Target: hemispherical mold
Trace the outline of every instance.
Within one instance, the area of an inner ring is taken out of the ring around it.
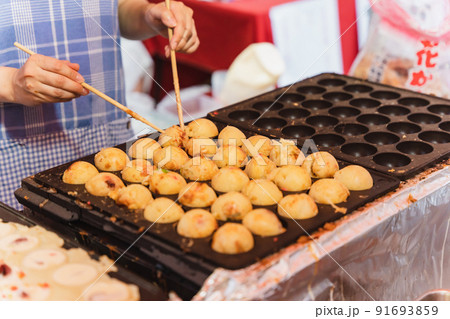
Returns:
[[[418,132],[422,129],[417,125],[412,123],[406,122],[396,122],[394,123],[390,123],[387,127],[388,130],[395,133],[402,134],[413,134]]]
[[[260,111],[266,112],[267,111],[275,111],[280,109],[284,107],[283,106],[281,103],[275,102],[264,101],[262,102],[258,102],[254,104],[253,105],[252,107]]]
[[[411,160],[408,156],[398,153],[393,153],[387,152],[389,153],[382,153],[378,154],[373,157],[373,160],[376,164],[387,167],[392,168],[402,167],[407,165],[410,164]]]
[[[414,141],[405,141],[407,142],[402,142],[397,145],[396,148],[401,152],[406,154],[415,155],[421,155],[430,153],[433,151],[433,147],[430,145],[426,143]]]
[[[321,100],[310,100],[302,102],[302,105],[306,108],[314,110],[326,109],[332,106],[332,103],[327,101]]]
[[[426,132],[421,132],[418,136],[421,140],[435,144],[439,144],[450,143],[450,134],[445,132],[437,131],[424,131]]]
[[[311,127],[304,125],[297,125],[293,126],[289,126],[282,129],[282,134],[288,137],[295,138],[307,137],[312,135],[315,133],[315,129]]]
[[[283,117],[290,119],[294,119],[303,118],[309,116],[311,113],[308,111],[303,109],[297,108],[287,108],[289,109],[284,109],[279,112],[278,114]]]
[[[258,127],[266,129],[275,129],[280,128],[286,125],[288,123],[284,120],[279,118],[262,118],[258,120],[253,124],[256,125]]]
[[[350,155],[356,157],[360,157],[369,156],[374,154],[377,152],[377,148],[374,146],[369,144],[363,143],[349,143],[347,144],[346,144],[341,147],[341,151],[345,154]]]
[[[239,111],[234,111],[229,114],[228,117],[234,120],[240,121],[242,122],[257,119],[260,114],[259,112],[248,110],[237,110]]]
[[[348,100],[354,97],[350,94],[341,92],[331,92],[323,95],[323,98],[327,100],[333,101],[335,102]]]
[[[439,125],[439,128],[446,131],[450,132],[450,121],[446,121],[448,122],[444,122]]]
[[[446,115],[450,115],[450,105],[441,104],[437,104],[428,107],[428,111],[442,116]]]
[[[408,106],[417,107],[425,106],[429,104],[429,101],[421,98],[401,98],[403,99],[399,99],[398,102],[399,104]]]
[[[352,117],[360,114],[362,112],[361,111],[355,108],[349,107],[336,107],[329,109],[328,113],[329,112],[332,115],[343,118]]]
[[[366,114],[359,116],[357,119],[358,122],[369,125],[381,125],[389,123],[389,118],[383,115],[375,114]]]
[[[312,139],[316,145],[324,147],[332,147],[341,145],[345,143],[345,139],[342,137],[338,135],[334,134],[318,134],[314,136],[313,135]]]
[[[364,93],[372,91],[373,89],[372,87],[365,85],[357,84],[355,85],[348,85],[344,87],[344,90],[348,92],[357,93]]]
[[[346,81],[339,79],[323,79],[319,81],[318,80],[318,84],[326,86],[334,86],[332,87],[338,86],[342,86],[346,84]]]
[[[378,107],[378,112],[391,116],[400,116],[405,115],[410,113],[410,111],[408,108],[400,106],[392,105],[387,105],[379,108]]]
[[[339,121],[334,117],[322,115],[317,115],[319,116],[312,116],[306,119],[306,122],[311,125],[315,127],[323,127],[332,126],[336,125]]]
[[[381,103],[379,101],[371,99],[365,98],[358,98],[350,101],[350,104],[353,106],[364,108],[373,108],[379,106]]]
[[[382,90],[381,91],[377,91],[370,93],[370,96],[374,98],[387,100],[396,99],[400,97],[400,94],[395,92]]]
[[[364,139],[369,142],[374,144],[381,145],[387,145],[397,143],[400,139],[398,136],[391,133],[383,132],[371,132],[364,136]]]
[[[327,90],[323,88],[318,86],[304,86],[296,88],[297,92],[305,94],[318,94],[322,93],[326,91]]]
[[[416,113],[408,116],[408,120],[418,124],[433,124],[437,123],[441,121],[441,119],[439,116],[425,113]]]
[[[285,93],[277,96],[276,99],[281,102],[290,103],[296,105],[300,102],[304,100],[306,98],[302,95],[293,93]]]
[[[369,130],[366,126],[358,124],[348,123],[350,124],[341,124],[337,125],[334,129],[337,133],[349,136],[355,136],[367,133]]]

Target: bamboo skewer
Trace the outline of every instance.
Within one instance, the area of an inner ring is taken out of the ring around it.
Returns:
[[[180,126],[183,131],[184,129],[183,111],[182,108],[180,94],[180,90],[176,58],[175,51],[172,49],[170,49],[171,62],[172,70],[176,100],[178,115]],[[170,47],[170,42],[172,38],[173,34],[173,30],[172,28],[168,28],[169,42],[169,49]],[[165,0],[166,7],[170,10],[170,0]]]
[[[132,117],[138,120],[160,132],[163,133],[164,131],[140,115],[118,102],[86,83],[84,81],[81,85],[88,90],[108,102],[112,104],[116,107],[125,112]],[[36,54],[16,41],[13,45],[30,55]]]

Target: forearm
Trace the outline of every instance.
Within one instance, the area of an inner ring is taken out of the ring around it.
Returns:
[[[146,23],[145,17],[146,11],[156,4],[149,3],[147,0],[119,0],[118,9],[120,31],[122,36],[129,39],[138,40],[148,38],[157,35],[157,32],[153,29],[149,27],[148,23]]]
[[[14,102],[14,91],[12,87],[12,80],[17,70],[18,69],[7,67],[0,67],[0,102]]]

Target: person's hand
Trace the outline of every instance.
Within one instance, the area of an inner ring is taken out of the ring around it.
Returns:
[[[12,78],[12,89],[14,102],[29,106],[33,106],[45,103],[51,103],[66,102],[83,95],[87,95],[89,91],[82,87],[80,83],[84,82],[83,77],[78,73],[79,65],[68,61],[64,61],[34,53],[20,69],[16,70]]]
[[[166,56],[170,56],[170,49],[185,53],[193,53],[198,47],[200,43],[198,38],[194,20],[193,17],[193,10],[182,3],[177,1],[171,1],[170,10],[167,9],[165,3],[163,2],[150,6],[146,13],[146,20],[149,26],[161,35],[168,37],[167,27],[174,28],[173,36],[169,46],[166,46],[165,50]]]

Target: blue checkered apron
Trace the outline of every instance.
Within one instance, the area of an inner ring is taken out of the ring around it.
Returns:
[[[80,72],[88,83],[121,103],[125,104],[123,76],[119,43],[120,39],[117,10],[117,1],[98,0],[7,0],[0,2],[0,66],[20,68],[28,58],[27,54],[16,49],[13,44],[16,40],[37,53],[80,64]],[[122,143],[132,136],[126,114],[93,94],[65,103],[48,104],[32,107],[9,103],[0,103],[0,200],[16,208],[21,208],[12,193],[18,188],[22,179],[35,173],[97,151],[102,148]]]

